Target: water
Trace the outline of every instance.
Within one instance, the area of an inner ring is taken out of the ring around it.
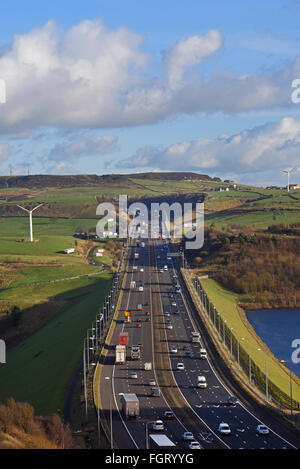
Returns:
[[[287,362],[286,366],[300,378],[300,363],[297,364],[292,362],[292,354],[300,345],[298,345],[296,349],[291,346],[293,339],[300,339],[300,309],[270,309],[266,310],[247,311],[247,317],[256,332],[267,345],[276,357],[281,360],[286,360]],[[300,349],[298,355],[300,359]]]

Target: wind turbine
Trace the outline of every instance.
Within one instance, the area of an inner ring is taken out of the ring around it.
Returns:
[[[289,187],[290,185],[290,174],[292,170],[293,169],[288,169],[281,172],[288,174],[287,175],[287,190],[289,193],[290,189]]]
[[[29,210],[19,205],[16,205],[20,208],[28,213],[29,213],[30,232],[30,242],[33,242],[33,232],[32,219],[32,215],[33,211],[37,210],[37,209],[43,205],[42,203],[31,210]]]

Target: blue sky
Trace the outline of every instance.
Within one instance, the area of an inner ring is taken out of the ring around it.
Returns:
[[[300,2],[296,0],[259,1],[213,0],[209,2],[198,0],[173,1],[99,0],[42,2],[35,0],[13,0],[1,6],[2,24],[0,34],[0,79],[6,83],[6,104],[0,104],[0,174],[26,174],[29,167],[31,173],[96,173],[183,170],[193,171],[254,184],[284,184],[281,171],[289,167],[294,169],[292,179],[297,181],[300,162],[300,105],[291,102],[292,81],[300,77]]]

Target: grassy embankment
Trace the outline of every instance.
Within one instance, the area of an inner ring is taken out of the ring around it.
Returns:
[[[266,345],[259,339],[254,330],[247,320],[245,313],[238,305],[243,300],[243,296],[232,292],[226,289],[213,279],[202,279],[201,283],[207,294],[210,299],[222,316],[227,322],[227,327],[232,328],[234,336],[238,338],[246,351],[251,354],[253,360],[263,372],[265,372],[266,358],[267,356],[268,378],[272,381],[284,392],[289,396],[290,390],[290,381],[289,370],[279,363],[279,362]],[[300,381],[297,377],[293,385],[293,398],[300,403]]]

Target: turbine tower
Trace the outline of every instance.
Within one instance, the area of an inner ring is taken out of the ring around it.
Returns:
[[[30,231],[30,242],[33,242],[33,230],[32,219],[32,215],[33,211],[37,210],[37,209],[43,205],[42,203],[31,210],[29,210],[19,205],[16,205],[20,208],[28,213],[29,213],[29,217]]]
[[[288,169],[282,172],[287,174],[287,190],[289,193],[290,189],[290,174],[292,170],[293,169]]]

